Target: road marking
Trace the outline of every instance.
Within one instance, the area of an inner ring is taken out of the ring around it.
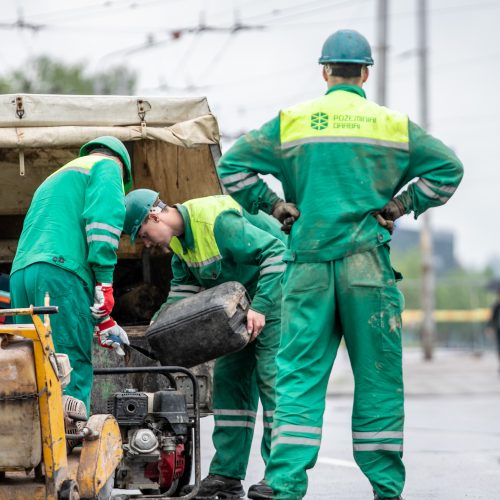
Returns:
[[[317,461],[317,462],[322,464],[336,466],[345,467],[349,467],[353,468],[357,467],[356,463],[352,461],[337,459],[326,457],[319,457]]]

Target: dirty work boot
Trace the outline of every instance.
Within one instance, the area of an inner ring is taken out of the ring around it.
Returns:
[[[230,500],[242,498],[246,495],[241,483],[242,480],[214,474],[210,474],[201,481],[200,488],[195,498],[201,500],[212,500],[216,499],[223,500]]]
[[[248,498],[255,500],[255,499],[260,500],[270,500],[274,499],[273,492],[271,488],[267,483],[265,479],[263,479],[258,483],[253,485],[249,488],[248,493]]]

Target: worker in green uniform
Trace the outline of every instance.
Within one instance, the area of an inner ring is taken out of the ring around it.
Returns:
[[[325,42],[319,60],[328,89],[324,96],[282,110],[277,117],[239,139],[220,160],[218,172],[227,192],[252,214],[260,209],[277,217],[290,234],[289,243],[284,259],[287,265],[283,281],[282,338],[277,358],[277,401],[272,434],[271,455],[266,470],[266,479],[270,486],[265,494],[249,498],[302,499],[307,491],[307,470],[315,465],[320,445],[327,383],[340,341],[344,337],[354,374],[355,388],[352,421],[353,452],[355,460],[370,482],[376,499],[399,499],[404,486],[405,472],[402,460],[404,419],[401,332],[402,295],[395,285],[400,276],[392,270],[388,247],[395,220],[411,212],[417,217],[430,208],[445,204],[457,189],[463,174],[463,168],[453,151],[400,113],[368,101],[362,88],[373,62],[370,45],[362,35],[352,29],[334,32]],[[280,199],[256,174],[271,174],[281,181],[286,201]]]
[[[154,245],[170,248],[173,253],[171,266],[173,275],[167,300],[162,308],[199,292],[228,281],[237,281],[245,286],[252,300],[247,316],[247,328],[252,340],[243,350],[217,359],[214,371],[213,403],[215,424],[213,438],[216,453],[211,463],[209,474],[202,482],[196,498],[210,499],[221,498],[242,498],[245,494],[241,482],[245,477],[256,418],[259,396],[262,404],[264,432],[261,447],[262,458],[267,462],[270,450],[271,428],[275,404],[275,359],[280,337],[281,278],[285,267],[282,260],[285,247],[284,238],[275,220],[265,214],[249,215],[230,196],[213,196],[191,200],[171,207],[164,204],[159,198],[157,192],[146,189],[139,189],[127,194],[124,233],[130,234],[132,242],[138,235],[147,247]],[[257,484],[250,487],[250,492],[262,485]]]
[[[125,216],[125,192],[131,188],[132,180],[130,157],[123,143],[114,137],[102,136],[82,145],[79,156],[54,172],[37,188],[26,216],[11,271],[11,298],[13,307],[42,306],[47,292],[51,304],[59,307],[58,314],[51,316],[52,333],[56,352],[67,353],[73,370],[65,393],[84,402],[88,413],[93,378],[92,361],[92,341],[94,329],[102,346],[115,349],[119,354],[124,354],[120,344],[128,344],[127,334],[110,316],[114,303],[112,282],[117,250]],[[18,322],[25,322],[26,318],[18,316]]]

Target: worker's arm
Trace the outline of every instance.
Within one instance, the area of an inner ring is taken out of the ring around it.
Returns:
[[[286,248],[283,242],[265,231],[260,229],[252,224],[239,213],[229,211],[222,214],[217,218],[214,229],[214,233],[222,258],[231,260],[238,264],[258,266],[261,270],[255,294],[252,301],[251,309],[266,316],[270,314],[280,307],[281,297],[281,280],[285,267],[282,257]]]
[[[428,209],[445,204],[451,197],[460,183],[463,176],[463,165],[452,150],[420,127],[409,121],[409,144],[410,150],[409,167],[405,182],[418,178],[416,182],[411,183],[405,191],[396,197],[405,213],[413,212],[416,218]]]
[[[173,255],[171,263],[171,266],[173,277],[170,283],[170,290],[166,300],[159,309],[153,316],[151,322],[155,321],[160,312],[170,305],[186,298],[190,297],[203,290],[203,289],[189,270],[188,266],[177,255]]]
[[[125,203],[121,170],[117,162],[106,158],[96,163],[92,168],[86,192],[83,216],[88,247],[88,261],[98,283],[112,283],[114,269],[117,259],[117,251],[125,217]]]
[[[257,174],[271,174],[281,181],[280,136],[280,122],[278,117],[264,124],[260,129],[252,131],[242,137],[221,157],[217,168],[218,174],[228,194],[232,195],[246,210],[255,215],[259,209],[269,214],[272,210],[273,206],[279,198]]]

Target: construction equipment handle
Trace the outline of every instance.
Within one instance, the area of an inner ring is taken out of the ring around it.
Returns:
[[[28,308],[0,309],[0,316],[36,315],[53,314],[58,313],[58,306],[40,306],[36,307],[32,306]]]
[[[54,314],[58,313],[58,306],[40,306],[38,307],[33,307],[33,312],[32,314],[42,315],[47,314]]]

